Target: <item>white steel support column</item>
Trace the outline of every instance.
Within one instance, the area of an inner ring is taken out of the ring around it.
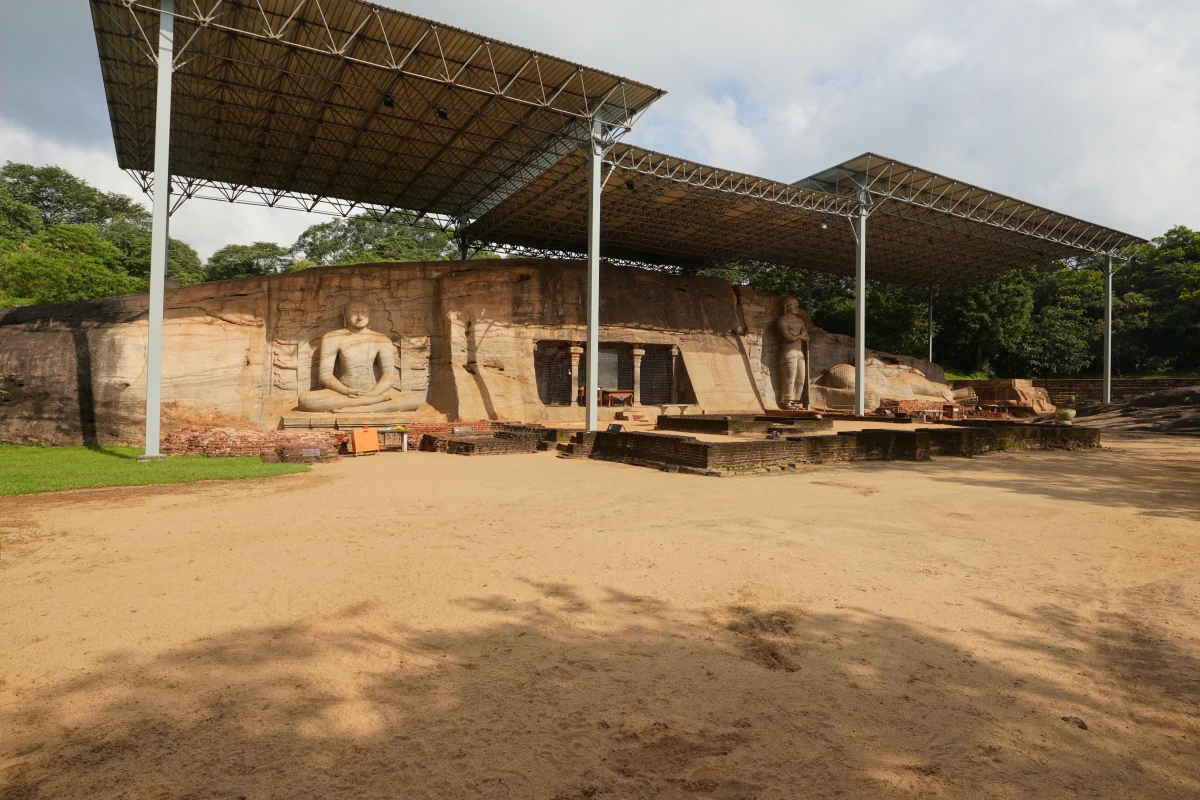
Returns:
[[[857,249],[855,307],[855,385],[854,412],[856,416],[863,416],[865,412],[866,290],[866,225],[868,213],[864,198],[860,204],[856,227]]]
[[[174,0],[160,0],[160,16],[157,73],[157,96],[155,122],[154,181],[152,215],[151,262],[149,292],[146,385],[145,453],[139,460],[160,460],[160,430],[164,300],[165,277],[168,252],[168,230],[171,180],[169,164],[173,58]]]
[[[460,260],[468,260],[470,255],[470,242],[466,237],[464,232],[469,223],[469,219],[464,216],[460,216],[455,221],[456,227],[455,238],[458,248]]]
[[[1113,258],[1110,252],[1107,257],[1104,273],[1104,327],[1103,380],[1103,401],[1106,405],[1111,402],[1112,361],[1112,306],[1113,284]]]
[[[602,185],[601,167],[602,163],[601,125],[598,121],[594,124],[593,137],[589,146],[588,189],[588,242],[586,367],[585,385],[586,431],[598,430],[598,370],[600,267],[600,220]]]

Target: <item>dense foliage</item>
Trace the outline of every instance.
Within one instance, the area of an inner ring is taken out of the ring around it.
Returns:
[[[220,280],[268,275],[287,271],[292,264],[293,259],[289,250],[277,244],[268,242],[256,242],[250,245],[230,244],[216,251],[208,260],[205,271],[205,281]]]
[[[120,266],[122,254],[116,247],[99,236],[93,225],[63,225],[55,224],[0,253],[0,302],[6,305],[48,302],[65,302],[146,291],[146,282],[126,273]]]
[[[1009,377],[1058,376],[1098,373],[1102,368],[1103,304],[1103,267],[1099,257],[1018,270],[978,284],[939,288],[934,299],[934,357],[937,362],[962,374]],[[1115,374],[1194,374],[1200,371],[1200,233],[1180,226],[1125,255],[1129,258],[1118,263],[1114,278],[1114,370]],[[870,283],[868,287],[868,346],[877,350],[927,357],[929,289]],[[814,323],[830,332],[854,335],[854,279],[813,273],[811,286]],[[703,271],[766,292],[794,295],[804,303],[808,286],[805,271],[779,267],[760,268],[732,265]]]
[[[124,195],[101,192],[59,167],[37,167],[9,162],[0,168],[0,306],[27,303],[50,303],[144,291],[150,270],[151,218],[146,208]],[[168,249],[168,272],[185,284],[204,280],[204,269],[197,252],[185,243],[171,238]]]
[[[37,167],[9,162],[0,168],[0,306],[69,301],[145,290],[150,266],[151,232],[149,211],[127,196],[99,191],[59,167]],[[935,299],[935,360],[960,373],[1012,377],[1086,374],[1100,371],[1103,306],[1103,279],[1098,259],[1083,259],[1007,273],[990,281],[938,289]],[[1181,226],[1126,254],[1114,279],[1114,364],[1117,374],[1197,373],[1200,369],[1200,233]],[[383,220],[364,216],[333,220],[308,227],[291,246],[268,242],[226,245],[203,263],[189,245],[171,238],[168,250],[168,273],[185,285],[206,281],[266,275],[314,267],[376,262],[449,260],[459,258],[450,235],[398,215]],[[872,283],[868,290],[868,347],[891,352],[927,356],[929,290]],[[811,288],[814,323],[833,333],[854,334],[853,279],[813,274]],[[780,267],[759,268],[734,264],[703,272],[772,293],[795,295],[804,302],[809,284],[804,271]]]
[[[125,195],[101,192],[62,168],[7,162],[0,170],[0,306],[58,302],[144,290],[150,273],[151,215],[145,207]],[[226,245],[203,263],[193,248],[172,237],[168,249],[168,274],[184,285],[216,280],[267,275],[303,268],[361,263],[458,259],[457,248],[448,234],[399,215],[382,220],[361,216],[312,225],[290,247],[270,242]],[[71,247],[61,242],[64,229],[79,228],[78,244],[85,258],[68,270]],[[59,226],[55,246],[39,238],[51,226]],[[115,250],[98,250],[94,243],[80,244],[90,236],[111,244]]]
[[[423,229],[411,223],[407,218],[398,216],[382,220],[360,216],[348,219],[339,219],[312,226],[300,235],[293,247],[294,251],[313,264],[321,266],[394,261],[427,261],[450,260],[459,258],[456,245],[447,234],[439,230]]]

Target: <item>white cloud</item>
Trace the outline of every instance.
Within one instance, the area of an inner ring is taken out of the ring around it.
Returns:
[[[0,160],[39,165],[56,165],[65,169],[103,191],[130,194],[140,193],[136,183],[128,176],[118,169],[111,143],[99,142],[91,146],[84,146],[67,144],[45,133],[40,134],[0,117]]]
[[[906,72],[910,78],[919,79],[945,70],[959,63],[963,57],[964,51],[962,44],[944,36],[923,32],[910,40],[900,51],[898,60],[900,68]]]
[[[696,98],[684,115],[689,126],[685,133],[692,151],[696,153],[698,158],[709,163],[720,160],[724,166],[747,172],[755,172],[763,166],[766,154],[754,131],[738,119],[738,103],[732,98],[727,96],[716,99],[705,97]]]
[[[193,198],[183,203],[171,218],[170,235],[191,244],[205,259],[225,244],[272,240],[289,246],[304,229],[313,224],[328,221],[328,217],[296,211],[226,203]],[[62,167],[101,190],[129,195],[149,207],[150,200],[131,177],[118,168],[111,142],[97,143],[94,147],[65,143],[15,124],[0,117],[0,160]]]

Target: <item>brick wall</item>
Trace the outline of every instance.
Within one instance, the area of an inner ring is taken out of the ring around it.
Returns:
[[[1046,389],[1053,404],[1060,407],[1066,404],[1068,395],[1074,395],[1078,404],[1101,401],[1103,397],[1103,379],[1047,379],[1033,381],[1034,386]],[[1190,378],[1186,379],[1113,379],[1112,384],[1112,401],[1122,401],[1144,394],[1170,388],[1191,386],[1200,384],[1200,379]]]
[[[164,455],[202,455],[210,457],[260,456],[266,461],[336,460],[342,445],[349,437],[348,431],[292,430],[260,431],[229,428],[206,428],[192,427],[174,431],[162,440],[161,451]],[[317,450],[320,454],[319,459],[304,456],[303,450]]]
[[[1003,424],[981,425],[974,424],[970,427],[950,425],[918,429],[929,434],[931,455],[968,457],[994,451],[1013,450],[1040,450],[1063,449],[1073,450],[1098,447],[1100,443],[1100,429],[1061,426],[1007,425]]]
[[[432,434],[446,436],[453,435],[454,428],[471,428],[471,435],[490,435],[494,430],[494,425],[501,424],[488,420],[480,421],[452,423],[410,423],[405,426],[409,433],[409,449],[422,449],[422,442],[425,435]]]
[[[763,432],[776,428],[782,429],[805,430],[832,429],[832,420],[820,418],[791,416],[748,415],[658,415],[655,428],[663,430],[718,434],[729,434]]]
[[[538,452],[540,442],[557,442],[568,431],[518,423],[495,422],[486,430],[482,431],[474,425],[470,434],[455,434],[451,431],[423,431],[417,446],[422,451],[467,455],[508,454]]]
[[[162,440],[161,450],[164,455],[204,455],[213,457],[260,456],[269,461],[288,461],[301,460],[301,449],[316,449],[321,451],[321,460],[335,458],[349,438],[349,430],[312,429],[291,429],[271,431],[261,431],[244,429],[189,427],[172,432]],[[409,445],[411,449],[421,449],[422,439],[431,434],[450,436],[455,428],[470,427],[473,435],[491,435],[500,423],[485,420],[465,423],[414,423],[406,426],[409,432]]]
[[[595,433],[591,446],[591,457],[604,460],[611,460],[650,466],[659,464],[688,467],[700,470],[707,469],[707,452],[711,443],[701,442],[692,437],[687,437],[649,432],[633,432],[611,433],[601,431]]]

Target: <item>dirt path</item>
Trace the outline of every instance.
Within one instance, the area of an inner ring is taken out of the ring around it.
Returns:
[[[310,474],[253,482],[75,492],[0,501],[0,798],[542,798],[1061,797],[1195,798],[1200,787],[1200,441],[1129,436],[1098,452],[1009,454],[915,465],[865,465],[741,479],[699,478],[545,455],[467,458],[423,453],[393,454],[320,466]]]

